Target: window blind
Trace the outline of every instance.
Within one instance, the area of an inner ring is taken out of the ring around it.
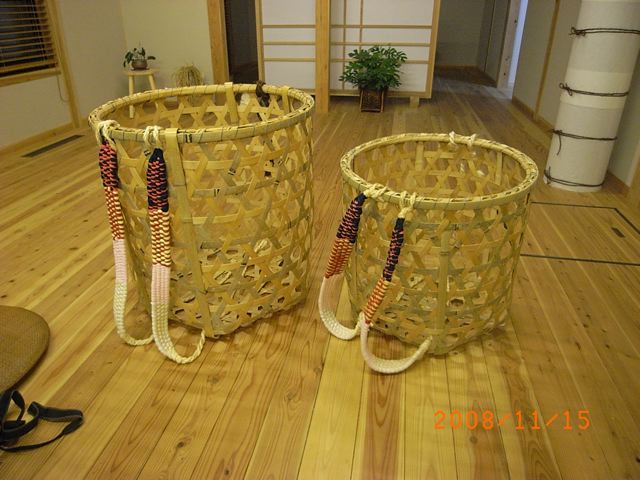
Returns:
[[[17,74],[52,68],[56,68],[57,63],[52,33],[45,0],[0,0],[0,78]]]

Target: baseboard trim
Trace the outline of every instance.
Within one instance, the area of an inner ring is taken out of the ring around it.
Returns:
[[[608,170],[605,177],[605,181],[607,184],[614,192],[619,193],[625,196],[630,192],[630,187],[627,185],[613,173]]]
[[[548,122],[543,118],[539,115],[535,113],[533,109],[532,109],[514,95],[513,95],[511,100],[514,106],[524,113],[528,117],[541,128],[547,132],[553,131],[553,125]]]
[[[485,81],[487,85],[495,87],[498,83],[485,72],[476,65],[435,65],[434,70],[434,74],[439,72],[454,71],[463,71],[473,75],[479,76]]]
[[[0,148],[0,155],[5,155],[15,153],[24,150],[32,149],[36,145],[47,141],[56,140],[60,137],[68,133],[74,129],[73,122],[68,122],[70,123],[40,133],[4,147]]]

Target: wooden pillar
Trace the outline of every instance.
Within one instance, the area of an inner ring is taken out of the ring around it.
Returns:
[[[319,113],[327,113],[329,106],[329,73],[330,33],[330,0],[316,0],[316,43],[315,84],[315,93],[316,111]]]
[[[229,80],[228,54],[227,50],[224,0],[207,0],[207,6],[210,44],[213,74],[214,78],[211,83],[223,84]]]

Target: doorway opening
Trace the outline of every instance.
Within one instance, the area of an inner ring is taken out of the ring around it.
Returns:
[[[517,68],[528,2],[528,0],[486,0],[484,6],[484,12],[481,26],[477,64],[479,69],[484,73],[503,94],[510,98],[512,94]]]
[[[515,82],[518,60],[519,60],[520,50],[525,22],[528,0],[520,0],[520,4],[516,22],[517,22],[516,27],[515,36],[511,53],[510,67],[508,72],[507,87],[512,90]]]
[[[225,21],[229,75],[229,79],[236,83],[255,83],[259,77],[257,50],[255,0],[224,0]]]

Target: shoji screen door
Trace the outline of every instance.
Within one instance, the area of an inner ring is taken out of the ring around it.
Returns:
[[[438,0],[331,0],[330,90],[332,94],[346,94],[355,92],[354,87],[338,80],[348,59],[348,53],[357,48],[365,49],[375,45],[391,46],[405,52],[409,58],[402,68],[401,79],[402,84],[397,90],[399,95],[430,98],[431,94],[439,2]]]
[[[315,40],[316,36],[315,7],[315,0],[256,0],[256,21],[258,45],[258,58],[261,78],[269,84],[287,85],[312,92],[315,88]]]
[[[408,57],[407,63],[402,67],[401,86],[391,94],[419,98],[431,98],[431,93],[440,0],[256,0],[256,20],[260,77],[270,84],[285,84],[312,92],[322,93],[329,89],[332,95],[346,95],[358,93],[353,87],[338,80],[348,59],[348,53],[356,48],[367,48],[374,45],[391,46],[404,51]],[[322,65],[323,58],[316,58],[316,52],[325,50],[323,46],[316,51],[317,38],[326,38],[329,65],[328,88],[322,75],[316,76],[316,65]],[[330,3],[330,21],[317,22],[316,2]],[[316,35],[316,28],[331,29],[324,35]]]

